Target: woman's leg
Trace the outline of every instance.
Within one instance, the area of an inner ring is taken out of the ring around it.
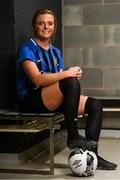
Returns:
[[[64,114],[67,126],[68,138],[68,139],[67,143],[69,148],[73,148],[77,147],[94,151],[97,154],[98,158],[98,168],[103,169],[116,169],[117,165],[108,161],[105,160],[99,156],[97,151],[99,138],[100,134],[102,119],[102,107],[101,103],[97,100],[89,97],[80,95],[80,87],[77,79],[73,78],[69,78],[62,80],[58,83],[56,83],[48,87],[43,88],[42,91],[42,97],[44,105],[50,110],[52,111],[56,109],[62,104],[62,111]],[[88,118],[87,118],[85,131],[86,137],[89,141],[85,140],[85,139],[78,135],[77,124],[75,120],[78,114],[85,114],[83,113],[88,113]]]
[[[59,81],[59,86],[58,83],[57,83],[45,88],[43,88],[42,93],[42,98],[45,106],[50,110],[56,110],[61,104],[61,112],[63,113],[65,117],[68,135],[68,137],[67,144],[70,149],[73,148],[79,147],[87,149],[85,148],[91,148],[91,144],[84,139],[81,138],[81,136],[79,136],[76,119],[78,115],[78,110],[80,95],[80,85],[79,81],[75,78],[66,78],[66,79]]]
[[[102,106],[101,102],[96,99],[89,97],[88,98],[86,102],[85,109],[85,113],[87,113],[88,114],[86,122],[86,128],[85,135],[86,133],[86,138],[91,140],[92,141],[98,142],[99,140],[101,128],[102,122],[102,116],[103,112],[102,110]]]
[[[91,150],[95,152],[98,158],[98,168],[101,169],[105,169],[112,170],[116,169],[117,165],[111,162],[105,160],[98,155],[98,143],[100,135],[101,128],[102,122],[102,115],[103,111],[102,110],[102,106],[101,102],[96,99],[89,97],[87,98],[83,96],[82,99],[84,99],[80,102],[83,103],[79,106],[81,109],[82,113],[87,113],[88,116],[87,117],[85,130],[86,138],[87,139],[90,141],[94,142],[94,145]],[[80,113],[80,110],[79,111]]]
[[[78,132],[76,120],[78,115],[78,108],[80,96],[80,90],[81,92],[80,85],[79,81],[75,78],[67,78],[65,79],[60,81],[59,83],[60,91],[62,92],[64,99],[62,106],[63,113],[65,117],[66,121],[67,128],[68,134],[68,141],[70,141],[74,139],[78,136]]]
[[[59,81],[59,84],[57,83],[45,88],[43,88],[42,93],[42,98],[45,106],[51,111],[57,109],[62,103],[62,113],[64,114],[66,122],[68,135],[68,139],[73,139],[78,135],[78,131],[76,122],[75,121],[78,115],[78,109],[80,94],[80,86],[79,81],[75,78],[66,78],[66,79]]]
[[[102,104],[97,100],[93,98],[85,96],[81,96],[80,99],[78,112],[80,113],[78,114],[87,114],[87,117],[85,131],[86,139],[90,140],[91,141],[98,142],[99,140],[101,128],[102,120]]]
[[[52,85],[45,87],[42,88],[42,90],[41,94],[43,102],[47,109],[50,109],[48,110],[53,111],[59,107],[63,102],[63,96],[60,90],[59,86],[59,82],[53,84]]]

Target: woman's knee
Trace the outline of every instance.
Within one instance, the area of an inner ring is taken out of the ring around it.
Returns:
[[[60,90],[62,93],[63,94],[67,94],[70,90],[72,93],[72,91],[76,92],[76,91],[80,92],[80,84],[78,79],[73,77],[70,77],[59,81],[59,86]]]
[[[85,108],[85,112],[90,112],[88,113],[97,112],[102,112],[103,106],[102,107],[102,102],[94,98],[90,97],[89,96],[86,102]]]

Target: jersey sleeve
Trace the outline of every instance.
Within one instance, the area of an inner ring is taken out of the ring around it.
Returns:
[[[21,45],[18,51],[17,56],[17,63],[23,62],[25,59],[28,59],[36,63],[37,59],[36,61],[36,57],[35,52],[33,47],[26,43],[25,43]]]

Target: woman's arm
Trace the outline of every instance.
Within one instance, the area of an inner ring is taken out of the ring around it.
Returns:
[[[32,61],[28,60],[24,60],[23,63],[23,68],[26,73],[31,80],[35,85],[44,86],[48,86],[54,83],[55,83],[60,80],[68,77],[77,77],[79,80],[80,74],[81,76],[81,71],[79,67],[72,67],[65,71],[61,71],[58,73],[49,73],[41,74],[41,73],[38,68],[36,64]]]

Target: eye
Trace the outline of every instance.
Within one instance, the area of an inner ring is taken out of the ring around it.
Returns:
[[[42,26],[44,23],[43,21],[38,21],[37,20],[36,25]]]
[[[43,22],[38,22],[38,25],[43,25]]]
[[[47,25],[51,26],[55,23],[51,21],[47,23],[49,24]]]

